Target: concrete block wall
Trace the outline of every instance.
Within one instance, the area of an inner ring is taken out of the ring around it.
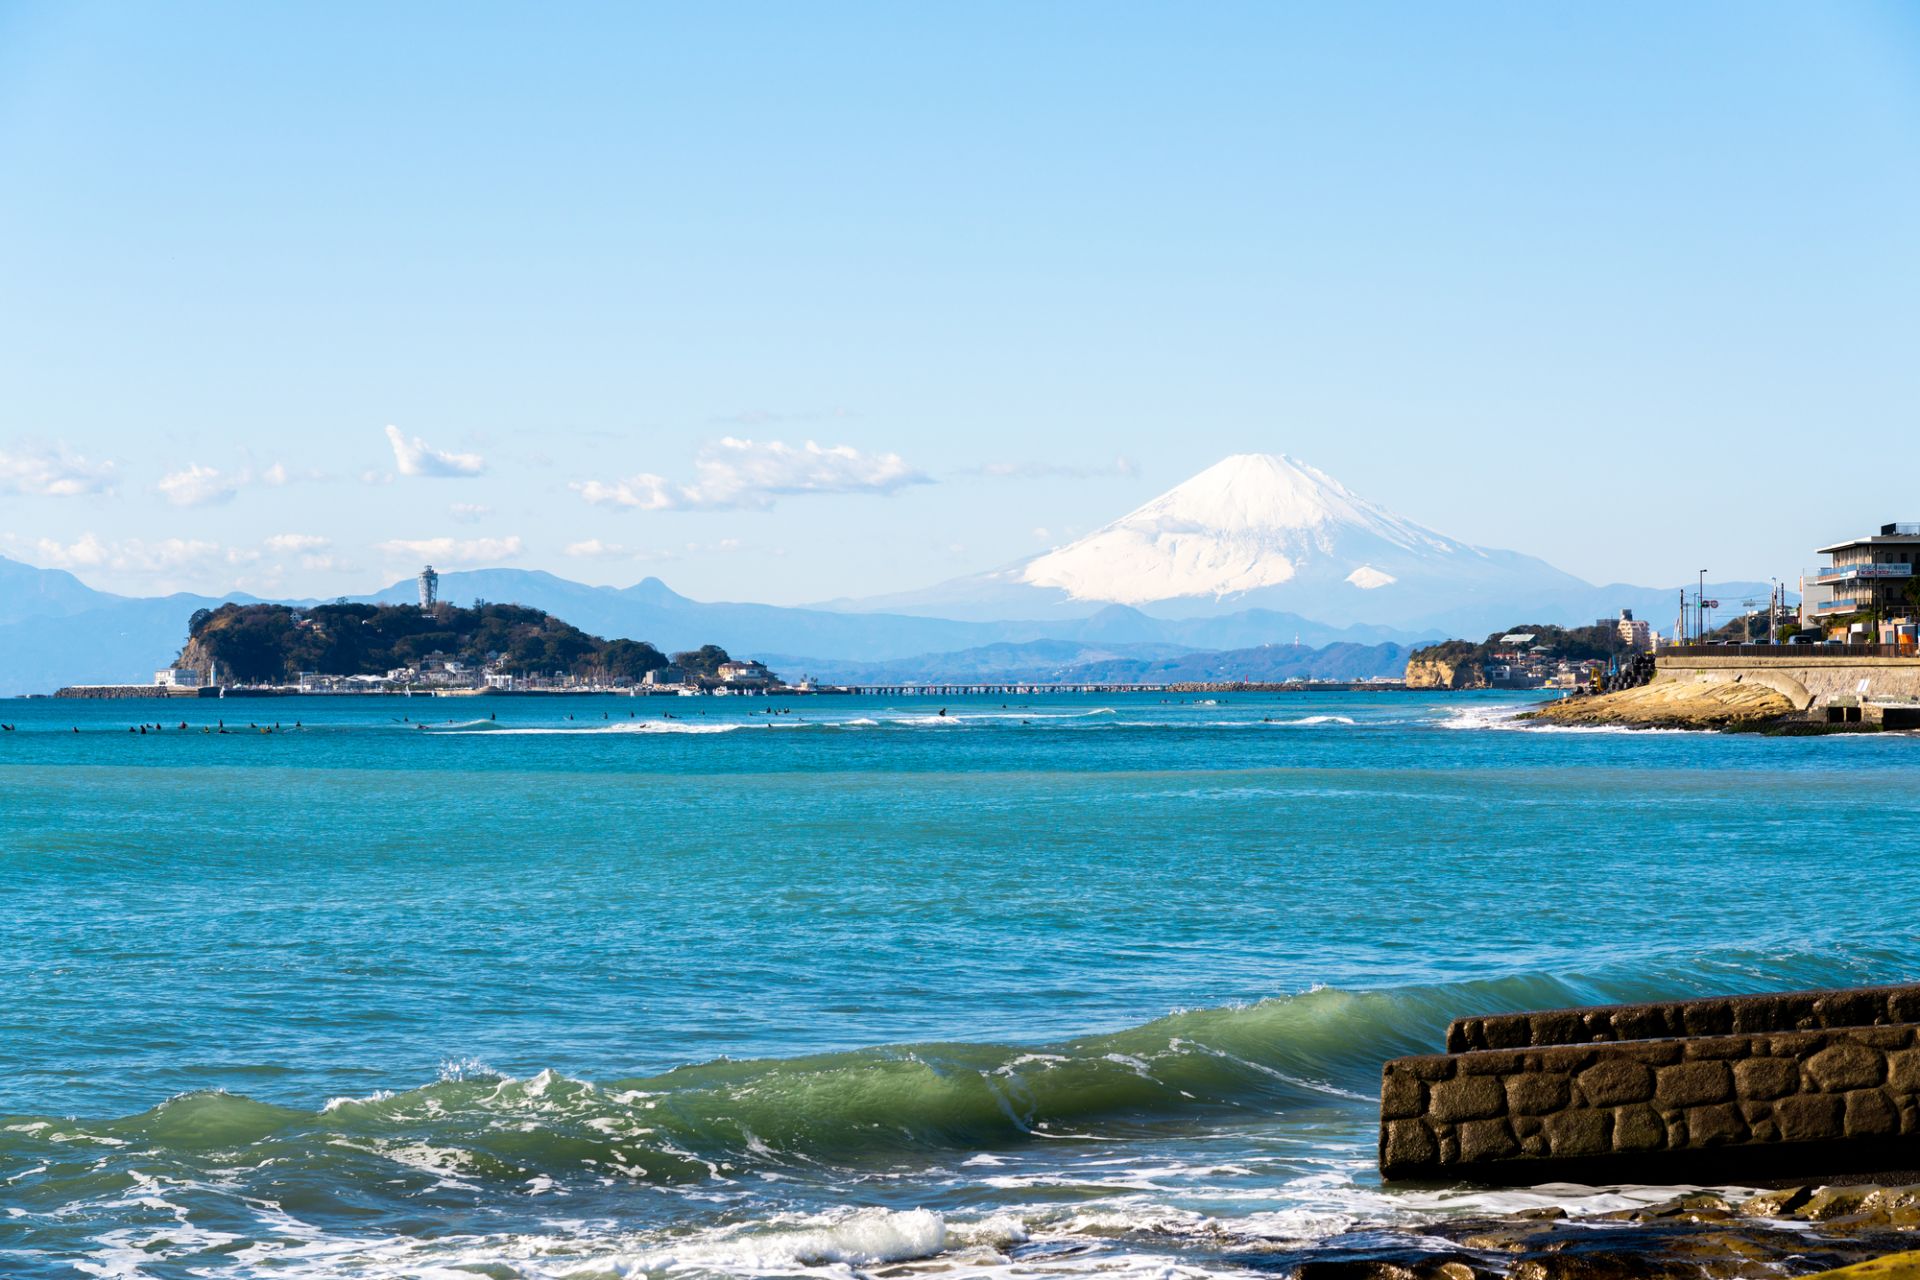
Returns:
[[[1920,984],[1711,998],[1468,1017],[1454,1020],[1446,1033],[1447,1052],[1708,1035],[1920,1023]]]
[[[1522,1047],[1483,1048],[1393,1060],[1383,1067],[1379,1167],[1388,1180],[1439,1179],[1516,1183],[1554,1180],[1668,1182],[1699,1180],[1689,1175],[1752,1183],[1771,1170],[1839,1180],[1852,1171],[1920,1167],[1920,1018],[1910,1017],[1920,986],[1563,1011],[1461,1020],[1449,1031],[1450,1044],[1474,1045],[1527,1038]]]

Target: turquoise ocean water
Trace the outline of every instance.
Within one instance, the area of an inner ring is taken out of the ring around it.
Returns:
[[[1920,978],[1920,738],[1900,734],[1804,739],[1514,729],[1501,724],[1512,695],[1299,694],[947,700],[790,699],[309,699],[149,703],[1,702],[0,879],[0,1276],[554,1277],[843,1274],[894,1265],[972,1275],[1269,1273],[1366,1245],[1377,1228],[1470,1209],[1625,1193],[1382,1190],[1371,1161],[1381,1059],[1437,1047],[1447,1018],[1479,1010]]]

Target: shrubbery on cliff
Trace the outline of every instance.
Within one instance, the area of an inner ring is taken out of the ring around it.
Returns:
[[[192,615],[184,659],[194,665],[217,661],[222,675],[244,682],[272,682],[306,671],[332,675],[380,674],[417,664],[436,653],[478,668],[496,660],[499,669],[518,675],[561,672],[616,682],[637,681],[645,672],[665,666],[668,660],[651,644],[624,639],[609,641],[592,636],[542,611],[517,605],[481,604],[469,609],[439,603],[428,610],[409,605],[330,604],[305,609],[273,604],[228,604]]]
[[[1504,629],[1477,643],[1462,639],[1452,639],[1414,650],[1410,656],[1409,663],[1439,663],[1457,669],[1464,667],[1480,672],[1491,661],[1493,654],[1509,647],[1501,644],[1501,637],[1511,634],[1531,634],[1534,638],[1521,648],[1543,647],[1552,658],[1576,661],[1624,656],[1627,650],[1613,623],[1570,628],[1541,624],[1525,624]]]

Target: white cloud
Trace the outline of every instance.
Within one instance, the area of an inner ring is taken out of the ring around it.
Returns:
[[[419,437],[406,437],[396,426],[388,425],[384,431],[393,450],[397,471],[406,476],[464,477],[482,474],[487,469],[484,459],[478,454],[459,454],[434,449]]]
[[[151,542],[140,539],[130,539],[108,542],[89,532],[70,544],[46,537],[29,541],[10,537],[9,545],[23,550],[43,566],[64,569],[109,569],[119,571],[165,572],[202,565],[223,557],[223,548],[215,542],[174,538]]]
[[[177,506],[192,507],[214,505],[231,500],[241,483],[240,479],[226,475],[214,468],[191,464],[186,469],[165,475],[156,486],[169,503]]]
[[[332,545],[331,539],[317,535],[285,533],[271,536],[265,540],[266,547],[271,551],[284,554],[319,551],[324,550]]]
[[[283,463],[276,462],[265,469],[261,474],[261,482],[272,487],[280,487],[288,483],[290,478],[287,469]]]
[[[778,497],[830,493],[892,493],[906,486],[931,482],[929,477],[909,466],[897,453],[868,453],[846,445],[824,447],[810,440],[798,448],[779,441],[758,442],[729,436],[702,450],[695,460],[696,479],[690,484],[675,483],[645,472],[614,482],[587,480],[571,485],[588,503],[646,510],[709,510],[771,507]]]
[[[591,480],[573,483],[570,487],[579,492],[585,501],[594,505],[607,505],[650,510],[669,509],[679,505],[664,477],[642,473],[624,480],[609,483]]]
[[[567,556],[577,558],[604,559],[629,558],[635,553],[623,546],[605,543],[596,538],[571,543],[564,548],[564,552]]]
[[[10,451],[0,449],[0,492],[10,492],[25,496],[71,497],[110,492],[114,464],[108,461],[96,463],[68,451],[65,447],[22,446]]]
[[[484,504],[462,503],[450,504],[449,514],[452,519],[464,523],[475,523],[493,514],[493,508]]]
[[[517,536],[502,538],[484,538],[461,540],[448,537],[413,540],[389,540],[378,544],[377,549],[386,555],[397,558],[419,559],[457,565],[486,564],[519,557],[523,549],[522,539]]]

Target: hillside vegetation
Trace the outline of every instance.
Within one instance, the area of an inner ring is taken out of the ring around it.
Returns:
[[[1626,649],[1613,623],[1567,628],[1544,624],[1525,624],[1506,628],[1477,643],[1458,638],[1414,649],[1409,656],[1409,670],[1416,666],[1449,673],[1451,687],[1475,687],[1485,684],[1484,670],[1495,653],[1504,649],[1500,637],[1511,634],[1532,634],[1534,638],[1522,648],[1543,647],[1552,658],[1576,661],[1624,656]]]
[[[506,604],[480,604],[468,609],[442,603],[426,609],[410,605],[333,604],[297,609],[283,604],[227,604],[194,613],[181,663],[202,668],[217,661],[222,676],[243,682],[275,682],[305,671],[331,675],[383,674],[395,668],[415,666],[436,653],[474,667],[488,666],[515,675],[564,673],[616,683],[639,680],[646,672],[667,665],[668,659],[651,644],[627,639],[603,640],[535,608]]]

